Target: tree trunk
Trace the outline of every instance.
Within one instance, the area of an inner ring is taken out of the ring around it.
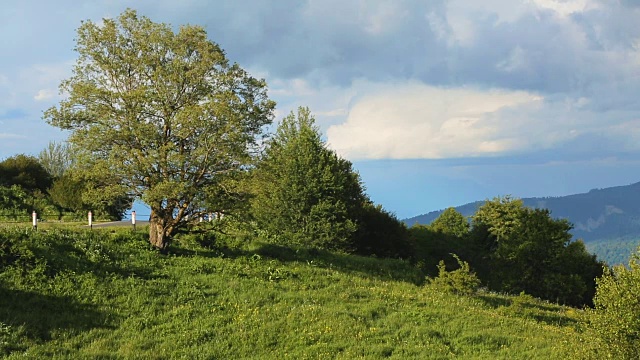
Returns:
[[[168,234],[166,224],[167,226],[167,221],[163,217],[159,216],[157,211],[152,210],[151,212],[149,228],[149,241],[153,246],[157,248],[164,253],[167,249],[170,242],[170,234]]]

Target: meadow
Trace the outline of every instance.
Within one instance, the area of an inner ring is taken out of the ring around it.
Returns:
[[[112,359],[377,359],[547,359],[576,358],[583,345],[582,310],[550,304],[525,295],[509,296],[482,291],[470,296],[459,296],[440,291],[427,281],[421,268],[406,261],[355,256],[336,252],[278,246],[257,241],[239,242],[204,234],[179,235],[166,256],[150,248],[143,229],[93,230],[50,228],[35,232],[23,225],[0,229],[0,355],[9,359],[71,358]]]

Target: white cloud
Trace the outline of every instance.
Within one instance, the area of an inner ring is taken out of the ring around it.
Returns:
[[[360,90],[358,85],[344,88],[333,85],[326,85],[312,84],[307,80],[300,78],[285,80],[264,73],[262,74],[270,85],[269,91],[269,95],[278,99],[278,104],[275,116],[277,122],[292,111],[294,111],[300,106],[308,106],[316,118],[318,125],[325,129],[329,125],[343,122],[348,111],[349,105],[357,92]]]
[[[53,99],[56,95],[56,91],[55,91],[51,89],[42,89],[38,91],[38,92],[34,97],[35,100],[40,101],[48,100]]]
[[[348,110],[344,108],[335,108],[337,109],[332,109],[325,111],[315,113],[319,116],[330,117],[334,117],[345,116],[348,114]]]
[[[413,158],[424,158],[437,159],[441,158],[498,155],[521,150],[529,146],[533,141],[526,141],[526,129],[509,125],[510,118],[502,117],[501,112],[510,109],[536,106],[543,100],[537,94],[519,91],[490,90],[486,91],[467,88],[441,88],[414,83],[386,87],[375,94],[362,97],[351,108],[345,123],[331,126],[327,132],[329,145],[342,155],[350,159]],[[531,126],[535,124],[523,124]]]
[[[289,97],[293,96],[300,97],[314,96],[317,90],[311,87],[309,83],[305,80],[301,78],[288,79],[290,80],[274,79],[270,84],[270,94],[275,96],[284,97]],[[265,73],[262,77],[267,77]]]
[[[449,13],[447,17],[448,24],[451,29],[451,34],[449,40],[449,45],[458,44],[456,45],[467,46],[473,43],[476,39],[476,31],[474,22],[465,16],[456,16]]]
[[[559,15],[564,17],[572,14],[581,12],[595,8],[597,8],[597,4],[593,1],[589,0],[532,0],[532,2],[541,8],[555,11]]]

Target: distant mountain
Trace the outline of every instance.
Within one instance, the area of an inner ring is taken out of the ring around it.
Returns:
[[[572,233],[575,239],[583,239],[588,248],[596,253],[599,258],[606,260],[611,264],[621,262],[625,263],[629,253],[623,254],[618,253],[633,250],[640,244],[640,182],[634,184],[601,189],[594,189],[586,193],[558,197],[522,198],[525,205],[534,208],[548,208],[554,218],[567,218],[574,226]],[[411,226],[415,224],[429,224],[445,210],[440,210],[403,220],[407,225]],[[478,201],[457,207],[456,210],[466,216],[471,216],[485,201]]]

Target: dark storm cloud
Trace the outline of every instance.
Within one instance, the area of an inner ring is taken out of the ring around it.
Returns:
[[[327,113],[345,115],[332,118],[332,123],[348,122],[350,109],[361,108],[370,94],[393,100],[394,92],[401,92],[405,83],[424,85],[431,96],[438,96],[438,89],[468,89],[478,97],[486,90],[488,102],[492,99],[490,92],[497,88],[503,95],[523,91],[540,99],[538,107],[508,106],[495,114],[480,117],[482,122],[505,131],[477,142],[504,140],[513,143],[526,136],[526,151],[546,151],[549,147],[564,151],[562,144],[584,134],[603,133],[615,144],[629,144],[631,135],[608,130],[640,118],[640,103],[635,100],[640,87],[640,10],[634,1],[577,0],[560,2],[553,0],[467,2],[462,0],[346,1],[329,0],[233,1],[130,1],[88,2],[66,0],[58,2],[25,1],[20,5],[6,6],[0,17],[1,43],[12,56],[3,58],[0,71],[0,104],[2,108],[22,109],[29,118],[36,118],[42,109],[55,101],[56,86],[68,73],[75,56],[72,52],[74,32],[82,20],[100,21],[101,17],[115,17],[127,7],[133,7],[153,20],[170,23],[175,27],[188,23],[204,26],[212,39],[226,49],[230,59],[267,78],[276,93],[286,94],[277,99],[281,104],[336,103],[343,108],[326,108]],[[380,126],[397,123],[399,119],[389,118],[387,122],[380,120]],[[460,98],[452,103],[462,105],[466,99]],[[410,106],[419,106],[420,99],[416,99]],[[576,136],[562,135],[575,130]],[[430,120],[416,117],[416,122]],[[434,123],[448,123],[445,118]],[[610,152],[622,150],[612,146]],[[532,139],[531,132],[540,139]]]

